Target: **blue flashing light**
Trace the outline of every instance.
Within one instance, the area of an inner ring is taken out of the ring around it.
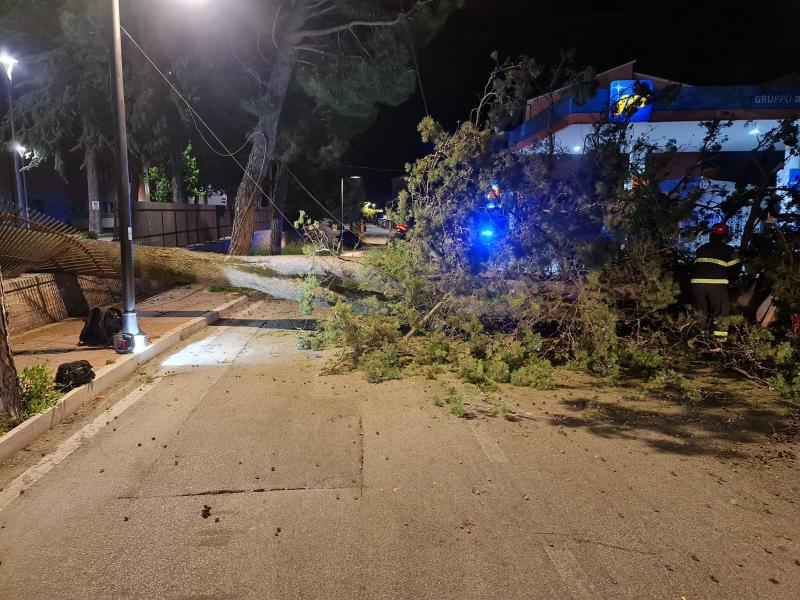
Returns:
[[[487,209],[491,209],[496,208],[496,204],[492,202],[488,203],[487,202],[486,207]]]
[[[485,229],[480,232],[481,237],[493,237],[495,232],[489,229]]]

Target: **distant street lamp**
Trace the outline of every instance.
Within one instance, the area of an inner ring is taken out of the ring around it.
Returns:
[[[16,133],[13,115],[13,95],[12,90],[13,82],[12,73],[18,61],[4,51],[0,53],[0,63],[4,67],[8,79],[6,83],[7,99],[9,110],[9,118],[11,133],[11,141],[9,148],[13,159],[15,178],[16,204],[18,214],[23,218],[27,218],[28,214],[28,207],[27,200],[22,173],[22,157],[25,151],[23,146],[19,144],[16,138]]]
[[[342,177],[341,180],[341,237],[342,248],[344,245],[345,226],[344,203],[344,187],[345,177]],[[348,179],[355,180],[360,180],[362,176],[355,175],[351,175]]]

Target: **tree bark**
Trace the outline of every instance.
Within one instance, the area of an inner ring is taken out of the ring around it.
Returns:
[[[290,43],[281,46],[273,66],[263,99],[268,108],[258,121],[245,174],[236,196],[235,213],[229,255],[245,255],[249,253],[255,226],[255,211],[262,195],[261,191],[267,167],[273,158],[276,143],[278,127],[289,84],[292,78],[297,58],[297,51]],[[306,9],[304,5],[294,10],[301,12]],[[305,22],[304,17],[299,23]]]
[[[96,149],[90,148],[86,148],[84,163],[86,169],[89,230],[98,235],[102,234],[102,211],[100,203],[99,183],[97,157]]]
[[[284,218],[286,203],[286,197],[288,189],[288,171],[285,163],[282,160],[278,167],[275,184],[273,191],[273,200],[274,204],[271,210],[270,235],[270,255],[278,255],[282,254],[282,247]]]
[[[139,201],[139,192],[141,181],[141,170],[137,168],[132,170],[131,176],[130,193],[130,202],[134,204]]]
[[[179,248],[166,248],[135,245],[134,270],[136,278],[179,283],[202,283],[223,287],[239,287],[253,289],[278,298],[293,300],[299,299],[301,291],[297,278],[307,273],[312,273],[323,279],[354,279],[359,262],[352,260],[344,260],[328,256],[323,257],[291,256],[242,257],[196,252]],[[120,268],[120,249],[118,244],[95,240],[81,240],[81,244],[90,249],[93,254],[102,258],[110,265]],[[44,238],[47,234],[32,231],[25,234],[30,236],[30,244],[36,245],[38,235]]]
[[[149,202],[151,201],[150,181],[148,173],[149,166],[145,164],[142,168],[141,175],[142,180],[144,189],[144,201]]]
[[[246,173],[239,187],[234,204],[234,217],[232,227],[231,241],[228,253],[232,255],[245,255],[249,254],[255,229],[255,216],[257,207],[262,194],[261,190],[264,180],[264,166],[267,162],[268,144],[264,135],[256,135],[254,138],[246,169]],[[260,119],[258,130],[261,126]]]
[[[184,170],[183,149],[174,144],[170,152],[171,174],[171,183],[173,202],[178,203],[186,203],[184,176]]]
[[[0,412],[16,417],[22,414],[24,407],[24,402],[17,373],[10,348],[4,299],[4,295],[2,291],[2,277],[0,273]]]

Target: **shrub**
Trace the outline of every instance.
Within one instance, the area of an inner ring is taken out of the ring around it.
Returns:
[[[648,379],[653,377],[660,371],[665,368],[665,364],[664,357],[657,352],[646,348],[632,341],[626,341],[620,345],[620,357],[623,365],[631,375]]]
[[[800,404],[800,366],[797,366],[793,372],[783,373],[779,373],[768,380],[769,385],[786,399],[796,404]]]
[[[55,404],[62,395],[46,365],[36,365],[38,366],[24,368],[20,374],[20,382],[27,418],[44,411]]]
[[[513,372],[510,379],[511,383],[516,386],[531,387],[538,389],[549,389],[553,387],[552,374],[553,376],[553,369],[552,365],[549,361],[545,360],[534,359],[527,364]]]
[[[653,378],[647,385],[648,389],[665,393],[669,398],[688,405],[695,405],[700,403],[703,399],[703,395],[700,387],[681,374],[673,370],[666,370]]]
[[[301,276],[299,286],[299,295],[298,300],[300,313],[307,316],[313,313],[315,295],[320,286],[320,281],[318,277],[309,271]]]
[[[415,354],[415,360],[422,365],[437,365],[447,363],[451,357],[452,344],[448,340],[441,332],[432,332],[417,342],[417,346]]]
[[[391,344],[385,344],[382,348],[368,352],[362,356],[359,361],[359,366],[364,372],[369,383],[377,383],[392,379],[399,379],[402,375],[402,371],[398,357],[396,346]]]
[[[464,400],[461,396],[456,396],[451,398],[447,405],[450,413],[457,417],[462,418],[466,417],[467,413]]]
[[[500,360],[492,360],[487,363],[486,372],[487,378],[492,381],[498,383],[506,383],[510,381],[511,376],[511,372],[508,364]]]
[[[463,358],[459,366],[459,376],[467,382],[478,385],[485,384],[490,382],[486,367],[486,364],[484,360],[470,356]]]

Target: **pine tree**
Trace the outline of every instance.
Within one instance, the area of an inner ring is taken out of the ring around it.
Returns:
[[[265,174],[264,165],[270,164],[274,158],[281,118],[290,85],[300,66],[304,68],[299,80],[304,90],[321,104],[345,115],[369,115],[379,103],[399,103],[414,90],[414,73],[409,69],[410,53],[404,37],[409,31],[416,43],[426,42],[454,10],[462,4],[462,0],[426,0],[417,2],[406,12],[392,15],[357,0],[338,3],[328,0],[297,0],[289,6],[280,3],[264,22],[272,24],[269,28],[255,33],[260,41],[261,36],[271,38],[273,51],[268,58],[271,64],[265,76],[260,75],[265,69],[251,69],[259,82],[257,95],[250,104],[257,119],[245,174],[236,196],[234,225],[230,249],[231,254],[246,254],[249,250],[255,223],[255,209],[259,202]]]

